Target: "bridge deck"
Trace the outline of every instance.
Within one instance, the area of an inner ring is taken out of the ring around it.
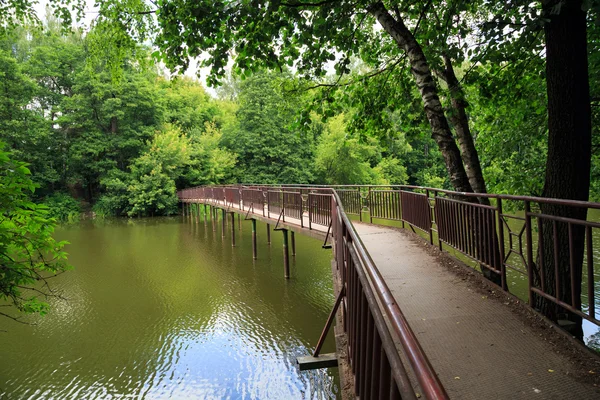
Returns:
[[[560,354],[521,317],[500,301],[487,297],[445,266],[426,249],[427,244],[407,231],[369,224],[355,223],[355,227],[375,263],[382,274],[450,396],[459,399],[599,399],[600,393],[592,384],[584,384],[572,377],[574,367],[568,357]]]
[[[431,252],[432,248],[406,230],[355,222],[354,226],[377,267],[386,281],[450,397],[458,399],[597,399],[600,395],[599,389],[573,377],[575,368],[571,359],[566,355],[557,353],[551,344],[508,306],[495,299],[489,298],[442,264]],[[274,223],[279,216],[257,209],[251,216]],[[286,217],[285,227],[301,232],[299,220]],[[323,237],[328,228],[314,224],[312,236]],[[237,206],[228,206],[229,211],[242,212]],[[225,208],[224,202],[207,202]]]

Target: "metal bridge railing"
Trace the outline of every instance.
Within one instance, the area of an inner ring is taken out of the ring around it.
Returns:
[[[538,307],[540,297],[556,305],[558,314],[569,312],[600,326],[600,317],[597,313],[596,301],[600,293],[597,283],[600,273],[596,266],[600,264],[599,233],[600,223],[587,217],[589,210],[600,210],[600,203],[526,196],[463,193],[433,188],[404,185],[393,186],[359,185],[285,185],[286,190],[321,192],[334,189],[349,213],[362,217],[363,210],[369,211],[369,219],[373,224],[383,219],[395,221],[423,231],[428,237],[431,244],[453,248],[478,264],[481,268],[499,276],[499,284],[503,289],[523,297],[518,286],[512,288],[508,285],[509,275],[520,274],[527,284],[525,296],[532,307]]]
[[[361,185],[339,186],[297,185],[234,186],[240,192],[243,207],[251,191],[264,193],[262,206],[297,219],[301,203],[303,216],[308,216],[309,224],[331,225],[336,263],[346,294],[343,302],[344,326],[349,338],[349,353],[360,393],[386,393],[387,378],[381,378],[378,389],[365,376],[377,373],[384,377],[388,362],[394,376],[389,379],[398,386],[389,393],[403,393],[404,376],[394,355],[385,350],[386,334],[378,320],[385,312],[397,335],[405,337],[405,352],[412,354],[418,346],[394,301],[387,293],[383,282],[350,222],[348,214],[362,216],[363,212],[369,212],[369,221],[390,220],[423,231],[431,244],[456,250],[499,278],[501,287],[518,295],[518,286],[508,286],[509,277],[520,276],[526,283],[525,295],[532,307],[538,306],[541,299],[554,304],[558,312],[569,312],[600,326],[600,318],[597,314],[596,300],[600,292],[597,284],[599,272],[595,268],[600,262],[598,239],[599,222],[586,218],[588,211],[600,209],[600,203],[522,196],[465,193],[415,186],[377,186]],[[225,202],[224,187],[186,189],[178,193],[183,202],[199,196]],[[412,359],[408,367],[418,376],[433,377],[421,361]],[[376,367],[376,353],[379,346],[383,349],[379,361],[383,363]]]
[[[349,364],[355,379],[355,392],[361,398],[384,399],[416,399],[415,387],[420,386],[419,392],[429,399],[446,399],[447,395],[410,327],[382,277],[379,273],[346,214],[339,194],[331,189],[321,188],[316,190],[281,187],[265,187],[255,186],[251,188],[237,187],[189,188],[177,193],[183,202],[205,201],[229,207],[241,198],[240,210],[266,210],[273,215],[288,216],[302,221],[304,215],[308,214],[309,228],[314,224],[330,227],[338,283],[342,289],[336,305],[341,306],[343,328],[348,337],[347,346]],[[356,191],[349,191],[343,195],[358,215],[362,209],[360,193]],[[411,371],[411,376],[415,376],[418,382],[411,382],[406,371]],[[321,339],[315,351],[316,357],[322,344]],[[399,341],[401,348],[396,347],[395,340]],[[326,336],[328,324],[322,338]]]

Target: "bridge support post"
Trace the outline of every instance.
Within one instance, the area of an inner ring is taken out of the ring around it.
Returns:
[[[252,243],[253,259],[257,260],[257,240],[256,223],[256,219],[253,219],[251,220],[252,224]]]
[[[242,229],[242,225],[241,216],[242,215],[238,214],[238,225],[240,232]],[[233,228],[233,223],[232,226]]]
[[[231,212],[231,233],[232,247],[235,247],[236,244],[235,239],[235,213],[233,212]]]
[[[283,245],[284,267],[284,275],[285,279],[289,279],[290,277],[289,255],[288,246],[288,230],[286,229],[282,229],[283,237]]]
[[[210,208],[212,223],[213,232],[216,232],[216,220],[217,218],[216,209],[215,207],[211,205]]]
[[[271,243],[271,235],[270,224],[267,223],[266,225],[267,231],[267,244],[270,245]]]
[[[294,231],[290,231],[291,235],[291,242],[292,256],[295,256],[296,254],[295,237],[295,233]]]
[[[226,223],[226,213],[225,209],[222,209],[222,237],[225,237]]]
[[[207,222],[208,215],[207,208],[207,204],[204,204],[204,216],[203,214],[204,219],[204,223],[206,226]]]
[[[195,221],[197,223],[199,223],[200,215],[200,205],[199,203],[195,203],[195,212],[196,210]]]

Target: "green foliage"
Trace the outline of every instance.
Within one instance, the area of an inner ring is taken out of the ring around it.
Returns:
[[[47,206],[32,203],[30,196],[36,187],[30,177],[30,172],[24,163],[12,160],[4,149],[4,143],[0,143],[0,213],[2,217],[0,221],[0,300],[22,312],[45,314],[49,307],[46,299],[50,296],[56,296],[47,285],[48,278],[69,268],[66,259],[68,254],[63,250],[67,242],[57,242],[52,237],[56,221],[49,217]],[[20,319],[9,311],[0,314],[15,319]]]
[[[370,143],[361,143],[357,138],[349,137],[347,133],[343,113],[328,121],[323,134],[320,138],[315,154],[315,168],[320,182],[328,184],[376,184],[383,183],[384,177],[384,172],[393,172],[394,166],[387,161],[377,169],[371,168],[371,163],[378,161],[380,155],[373,139],[369,140]]]
[[[235,179],[237,158],[236,154],[224,148],[220,147],[223,135],[221,130],[217,128],[215,123],[206,123],[203,130],[196,128],[190,132],[191,149],[190,160],[187,165],[187,169],[182,178],[186,180],[188,185],[200,185],[224,183],[235,183]]]
[[[396,185],[400,185],[407,184],[408,180],[408,176],[406,166],[402,165],[399,159],[391,157],[387,158],[383,158],[375,168],[376,173],[382,177],[386,184]]]
[[[271,73],[260,73],[242,82],[238,99],[239,103],[235,123],[224,127],[222,142],[228,149],[238,155],[239,181],[246,183],[309,183],[313,181],[312,163],[311,162],[313,147],[310,137],[302,131],[293,128],[298,109],[301,105],[299,96],[286,96],[283,87],[289,76]]]
[[[42,200],[43,204],[48,207],[48,213],[51,217],[63,222],[71,222],[75,221],[80,217],[81,207],[79,202],[68,194],[60,192],[56,192]]]

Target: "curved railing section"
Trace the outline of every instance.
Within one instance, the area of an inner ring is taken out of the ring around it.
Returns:
[[[428,399],[444,399],[449,398],[386,283],[373,262],[344,209],[343,202],[337,191],[323,188],[268,187],[255,185],[248,187],[198,187],[183,190],[177,193],[182,202],[202,202],[265,216],[280,215],[285,223],[285,216],[301,221],[308,215],[308,229],[315,225],[327,226],[330,230],[338,282],[341,294],[341,316],[347,339],[347,350],[349,366],[355,378],[354,382],[355,394],[361,398],[384,399],[417,399],[415,388],[419,387],[419,393]],[[350,202],[355,212],[360,204]],[[409,376],[415,376],[418,382],[411,382]],[[400,343],[400,349],[395,345],[396,341]]]
[[[178,193],[182,201],[204,198],[212,199],[266,216],[277,213],[284,222],[286,217],[299,219],[303,227],[325,226],[331,228],[337,272],[346,292],[342,304],[344,328],[348,336],[348,351],[357,386],[357,394],[370,395],[384,393],[389,382],[393,391],[409,397],[415,395],[406,378],[406,368],[417,376],[424,395],[433,398],[444,398],[445,394],[413,334],[353,227],[350,218],[377,223],[393,221],[422,235],[432,244],[443,250],[455,250],[467,260],[472,260],[486,275],[505,290],[527,299],[531,307],[537,307],[541,300],[554,304],[559,315],[573,315],[600,326],[596,303],[600,292],[597,284],[599,272],[595,270],[600,254],[597,247],[600,215],[600,203],[511,195],[462,193],[432,188],[403,185],[395,186],[348,185],[342,186],[298,185],[236,185],[238,186],[190,188]],[[406,366],[390,350],[390,337],[399,338],[405,358],[410,363]],[[390,322],[391,330],[385,330],[381,320],[385,316]],[[384,362],[377,367],[376,355],[378,350]],[[508,283],[526,281],[526,288]],[[393,376],[385,379],[388,369]]]

